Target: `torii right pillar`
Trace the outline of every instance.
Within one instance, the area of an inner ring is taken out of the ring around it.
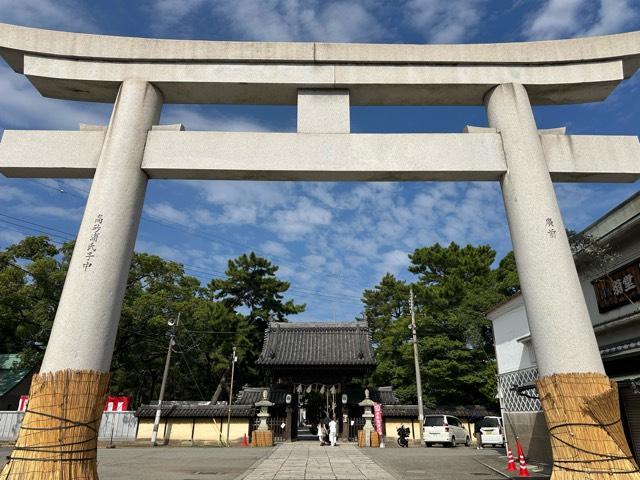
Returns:
[[[606,376],[571,252],[526,89],[521,84],[503,84],[494,88],[485,99],[489,124],[501,134],[507,167],[501,184],[504,202],[539,374],[537,387],[550,434],[554,461],[552,480],[640,479],[640,474],[627,443],[621,422],[617,386]]]

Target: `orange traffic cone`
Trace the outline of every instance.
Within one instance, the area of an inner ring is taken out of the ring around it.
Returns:
[[[248,447],[249,445],[247,441],[247,437],[246,434],[244,434],[242,440],[241,446],[244,447]]]
[[[516,471],[515,461],[511,450],[508,444],[506,445],[507,455],[508,461],[506,470],[509,471]]]
[[[516,439],[517,452],[519,457],[519,477],[529,477],[530,475],[527,468],[522,448],[518,439]]]

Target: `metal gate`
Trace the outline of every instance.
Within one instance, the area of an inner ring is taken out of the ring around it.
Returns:
[[[351,418],[349,422],[349,438],[348,436],[350,442],[357,442],[358,435],[358,431],[362,430],[365,424],[365,419],[361,417],[357,417],[355,418]]]
[[[284,425],[286,421],[286,417],[268,417],[267,420],[267,424],[269,428],[273,435],[274,442],[284,442],[286,439],[285,428],[281,425]],[[253,433],[258,427],[260,423],[260,418],[255,418],[251,424],[250,433],[250,440],[251,440]]]

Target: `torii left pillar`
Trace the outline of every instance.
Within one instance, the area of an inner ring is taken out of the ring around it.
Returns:
[[[148,130],[158,122],[162,105],[162,95],[152,84],[141,80],[125,80],[120,86],[85,209],[47,348],[39,374],[33,377],[28,408],[16,444],[9,461],[0,474],[0,479],[97,479],[97,437],[108,385],[109,371],[127,279],[147,185],[147,178],[141,167]]]

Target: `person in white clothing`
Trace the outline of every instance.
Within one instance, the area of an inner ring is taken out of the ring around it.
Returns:
[[[337,432],[337,424],[334,418],[333,417],[329,423],[329,435],[331,446],[335,446],[336,444]]]
[[[317,428],[318,432],[317,431],[319,442],[320,442],[320,446],[324,446],[325,444],[325,433],[326,431],[324,423],[321,420],[318,424]]]

